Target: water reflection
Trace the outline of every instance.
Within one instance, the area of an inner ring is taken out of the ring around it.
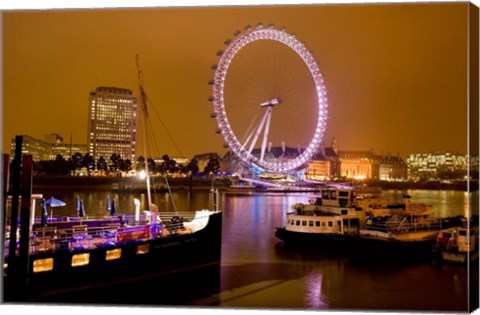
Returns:
[[[305,302],[308,308],[319,309],[324,309],[328,308],[328,302],[327,297],[323,295],[322,290],[322,284],[323,276],[321,272],[317,273],[314,273],[307,276],[305,280],[306,289]]]
[[[397,202],[401,202],[401,197],[406,193],[412,197],[412,203],[421,203],[433,206],[434,216],[439,217],[444,217],[461,215],[469,217],[473,214],[478,214],[479,191],[472,192],[468,192],[448,190],[409,190],[405,191],[397,190],[387,190],[382,192],[381,197],[394,200]]]

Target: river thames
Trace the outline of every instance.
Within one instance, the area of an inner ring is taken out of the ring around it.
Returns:
[[[203,307],[227,309],[284,310],[375,311],[399,311],[466,312],[468,303],[468,271],[465,266],[435,265],[428,261],[397,261],[382,257],[327,253],[319,250],[297,249],[284,246],[282,242],[274,236],[275,228],[285,224],[286,214],[294,203],[307,201],[311,194],[295,193],[264,193],[241,195],[221,193],[219,205],[223,213],[222,260],[219,275],[207,275],[186,279],[177,278],[129,287],[128,291],[112,300],[102,299],[100,291],[97,299],[84,299],[81,295],[57,298],[63,303],[87,303],[113,305],[138,305]],[[140,198],[144,210],[147,196],[141,193],[78,190],[36,186],[33,193],[42,193],[46,199],[53,196],[66,202],[67,206],[53,209],[55,215],[76,215],[76,197],[83,199],[87,215],[105,214],[107,196],[115,200],[118,214],[134,214],[133,198]],[[478,191],[473,192],[426,190],[388,190],[382,192],[381,197],[399,200],[405,192],[412,196],[412,203],[424,203],[433,205],[435,217],[463,215],[469,216],[471,210],[478,215]],[[212,208],[209,191],[173,192],[173,202],[169,194],[157,194],[152,198],[161,211],[171,212],[176,210],[181,212]],[[478,268],[472,268],[472,275],[478,279]],[[474,209],[470,209],[469,204],[474,205]],[[152,287],[155,292],[152,300]]]

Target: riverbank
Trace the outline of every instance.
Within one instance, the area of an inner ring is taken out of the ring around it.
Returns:
[[[109,190],[138,190],[145,189],[145,185],[142,181],[135,177],[79,176],[34,176],[33,181],[34,186],[61,186],[66,188],[73,187],[76,189],[85,189],[90,190],[94,185],[96,189]],[[478,181],[470,182],[465,181],[448,183],[436,181],[412,182],[394,182],[375,180],[370,180],[356,183],[360,184],[364,184],[370,187],[379,187],[385,190],[409,190],[413,189],[432,190],[444,190],[467,191],[469,187],[471,192],[479,189],[479,185]],[[168,178],[168,184],[171,189],[178,190],[190,190],[209,189],[213,186],[217,189],[226,191],[233,183],[227,178],[221,177],[217,177],[212,180],[211,178],[191,177],[193,178],[178,177],[178,178]],[[169,189],[163,177],[152,177],[152,185],[159,190]]]
[[[451,183],[436,181],[430,181],[408,182],[396,182],[373,180],[363,182],[368,186],[373,187],[380,187],[383,189],[410,190],[410,189],[433,190],[441,190],[470,191],[474,191],[479,190],[479,185],[478,181],[469,181],[471,182],[463,181],[451,182]]]

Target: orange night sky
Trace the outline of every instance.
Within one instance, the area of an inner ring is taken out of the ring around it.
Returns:
[[[247,24],[272,23],[296,34],[314,54],[324,76],[329,98],[328,120],[325,142],[328,146],[333,136],[337,138],[339,149],[399,153],[404,157],[411,153],[435,150],[449,150],[463,154],[467,153],[468,3],[439,3],[432,4],[330,4],[274,6],[108,9],[6,11],[2,15],[3,83],[3,151],[9,153],[11,139],[17,134],[26,134],[42,140],[47,133],[59,133],[68,142],[72,133],[74,143],[87,143],[88,94],[98,86],[112,86],[131,89],[138,95],[135,55],[139,54],[144,76],[144,86],[150,100],[175,140],[180,152],[170,140],[161,123],[154,120],[158,153],[191,158],[194,154],[210,152],[225,153],[223,137],[215,133],[217,122],[210,117],[212,105],[208,100],[212,88],[206,83],[214,77],[210,66],[218,61],[217,51],[225,48],[224,41]],[[291,124],[302,124],[297,120]]]

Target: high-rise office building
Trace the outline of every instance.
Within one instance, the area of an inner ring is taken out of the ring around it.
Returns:
[[[129,159],[133,162],[135,161],[137,126],[137,100],[131,90],[113,87],[98,87],[96,90],[90,93],[89,106],[88,139],[88,149],[91,156],[97,161],[101,157],[108,161],[113,154],[119,154],[122,159]]]

